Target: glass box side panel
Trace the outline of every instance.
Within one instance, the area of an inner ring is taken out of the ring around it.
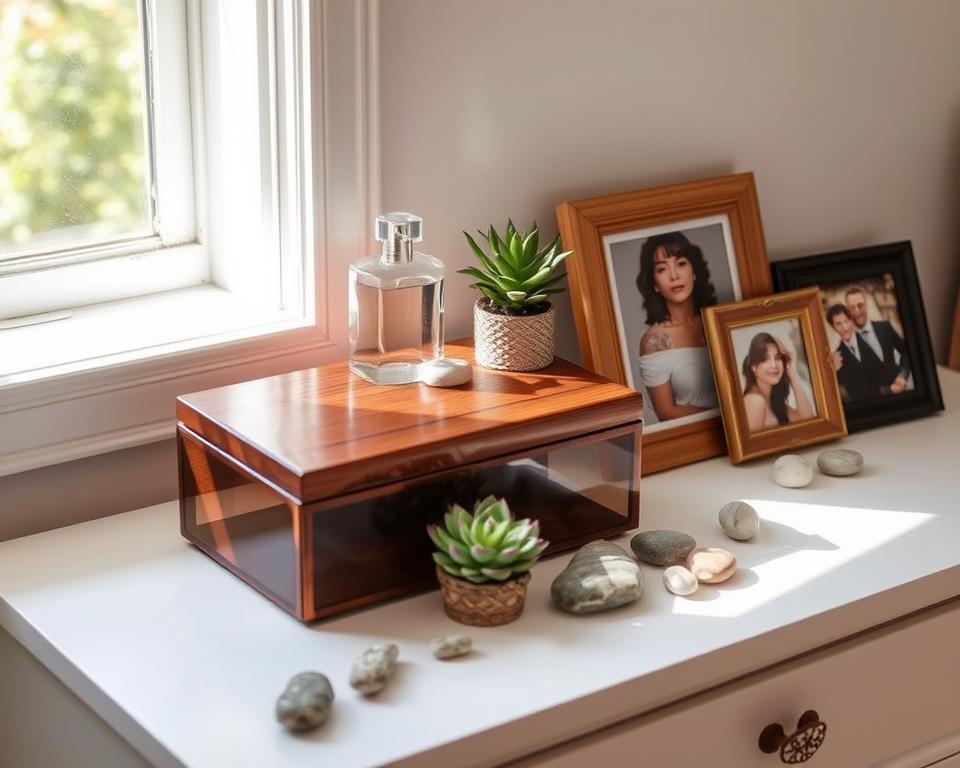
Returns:
[[[238,471],[202,445],[180,432],[181,495],[183,534],[257,589],[291,612],[297,613],[298,599],[297,559],[293,523],[294,511],[285,499],[268,487]]]
[[[552,542],[549,554],[582,544],[601,536],[609,536],[637,525],[639,512],[639,463],[635,449],[639,438],[637,434],[629,432],[618,436],[591,442],[581,441],[555,449],[543,456],[512,462],[505,466],[507,483],[522,500],[522,505],[515,510],[518,516],[540,519],[542,536]]]
[[[338,504],[324,503],[307,506],[313,565],[313,607],[317,617],[403,593],[436,585],[431,545],[425,531],[428,523],[440,522],[449,504],[458,503],[470,510],[475,500],[491,495],[506,498],[516,517],[540,520],[542,535],[551,542],[550,555],[598,538],[612,536],[636,526],[639,509],[639,465],[635,449],[639,440],[639,429],[621,429],[566,442],[535,456],[528,455],[489,462],[431,476],[405,484],[399,483],[346,497]]]

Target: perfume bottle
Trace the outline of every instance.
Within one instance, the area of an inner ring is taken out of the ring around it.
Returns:
[[[374,235],[382,245],[380,255],[350,265],[349,327],[351,351],[349,366],[354,373],[376,384],[402,384],[420,381],[420,365],[443,356],[443,263],[434,257],[415,251],[413,245],[422,240],[422,219],[409,213],[398,212],[377,216]]]

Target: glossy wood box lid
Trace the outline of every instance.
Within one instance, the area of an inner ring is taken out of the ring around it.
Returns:
[[[304,503],[420,475],[642,420],[642,395],[556,357],[551,367],[528,373],[494,371],[475,366],[473,381],[460,387],[443,389],[423,385],[375,386],[350,373],[345,361],[180,396],[177,400],[177,416],[180,423]],[[473,360],[473,348],[463,341],[446,344],[446,356]]]

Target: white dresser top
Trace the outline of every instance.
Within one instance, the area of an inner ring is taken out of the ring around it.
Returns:
[[[548,586],[570,555],[549,559],[535,568],[525,613],[518,622],[496,629],[467,629],[445,618],[436,591],[305,628],[180,538],[177,504],[169,503],[0,544],[0,623],[147,758],[158,765],[221,766],[325,766],[495,764],[650,709],[960,593],[960,374],[940,370],[947,413],[853,436],[834,444],[863,451],[867,466],[856,478],[816,477],[807,489],[782,489],[771,481],[772,458],[734,468],[724,457],[643,479],[641,527],[684,529],[703,544],[733,550],[741,568],[727,585],[704,586],[691,598],[674,597],[662,587],[660,569],[644,566],[646,591],[639,603],[584,618],[564,614],[551,607]],[[337,696],[330,721],[307,737],[292,737],[273,719],[274,702],[291,675],[310,668],[329,675]],[[401,664],[389,688],[374,700],[364,700],[347,685],[351,662],[367,645],[383,640],[399,644]],[[760,536],[747,544],[727,540],[717,525],[717,510],[736,497],[754,504],[762,519]],[[427,644],[437,634],[465,631],[474,638],[476,653],[448,663],[432,659]],[[811,461],[826,445],[802,451]]]

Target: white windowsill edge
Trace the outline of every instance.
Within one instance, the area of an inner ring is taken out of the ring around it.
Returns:
[[[174,436],[174,403],[176,394],[321,363],[340,357],[344,352],[328,340],[318,324],[293,313],[260,309],[215,286],[198,287],[77,309],[70,319],[0,331],[0,360],[20,361],[22,370],[0,375],[0,476],[140,445]]]
[[[57,321],[0,330],[0,359],[9,364],[0,366],[0,412],[18,399],[14,396],[6,398],[21,385],[32,384],[27,402],[37,402],[36,384],[53,381],[53,392],[63,389],[64,377],[109,368],[115,371],[129,364],[153,358],[168,358],[180,353],[310,325],[309,321],[292,313],[260,307],[216,286],[205,285],[77,308],[70,317]],[[19,370],[4,370],[14,362]]]
[[[167,419],[152,423],[71,440],[16,452],[13,456],[6,455],[0,456],[0,476],[10,475],[111,452],[146,445],[151,443],[173,438],[176,432],[175,419]]]

